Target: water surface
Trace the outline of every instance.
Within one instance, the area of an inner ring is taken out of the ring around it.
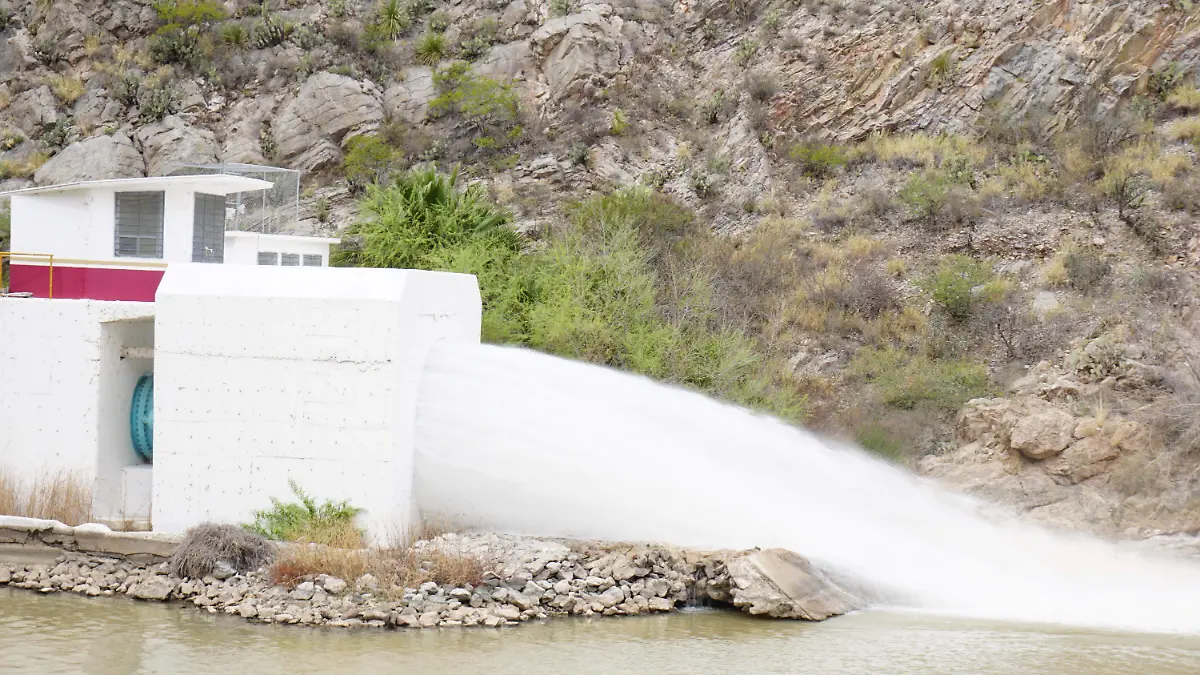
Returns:
[[[345,630],[250,624],[239,618],[208,613],[178,604],[141,603],[117,598],[88,598],[66,594],[41,595],[18,589],[0,588],[0,673],[171,674],[194,673],[202,675],[330,673],[405,673],[486,672],[490,675],[544,673],[776,673],[824,675],[866,674],[1079,675],[1194,675],[1200,672],[1200,637],[1129,634],[947,619],[910,614],[867,612],[818,624],[761,620],[730,612],[702,611],[640,617],[554,620],[505,629]]]

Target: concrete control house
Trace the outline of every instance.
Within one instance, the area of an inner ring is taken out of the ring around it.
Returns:
[[[225,230],[230,196],[271,187],[269,182],[239,175],[207,174],[98,181],[12,191],[10,285],[0,302],[0,467],[25,483],[70,471],[92,486],[94,522],[176,533],[203,521],[246,522],[273,497],[289,498],[289,478],[320,499],[350,499],[365,510],[362,523],[376,539],[410,523],[413,512],[413,437],[417,387],[429,348],[439,340],[479,342],[481,305],[474,276],[409,270],[332,268],[327,265],[332,239]]]

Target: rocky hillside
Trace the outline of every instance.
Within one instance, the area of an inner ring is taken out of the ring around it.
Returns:
[[[637,184],[664,196],[721,241],[688,235],[709,275],[721,324],[751,338],[805,402],[804,420],[952,483],[1005,501],[1050,521],[1108,531],[1199,530],[1195,408],[1200,350],[1193,284],[1200,250],[1196,229],[1200,14],[1192,2],[756,0],[581,2],[574,0],[166,1],[0,0],[0,189],[70,180],[163,174],[179,163],[262,162],[304,171],[301,232],[342,232],[356,220],[364,188],[420,163],[459,168],[509,214],[533,251],[567,222],[570,202]],[[672,321],[671,254],[653,254],[664,314]]]

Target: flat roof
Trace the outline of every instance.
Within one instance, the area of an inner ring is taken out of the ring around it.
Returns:
[[[55,185],[28,188],[0,193],[0,197],[35,195],[93,189],[112,189],[118,191],[148,190],[163,189],[169,186],[191,186],[197,191],[213,194],[226,195],[233,193],[258,191],[270,188],[274,185],[268,181],[242,176],[223,174],[197,174],[195,175],[128,178],[84,181]]]
[[[261,233],[245,231],[229,230],[225,230],[225,236],[240,237],[252,237],[291,241],[322,242],[333,244],[340,243],[340,239],[316,236]]]

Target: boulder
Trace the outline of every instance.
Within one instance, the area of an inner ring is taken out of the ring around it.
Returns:
[[[139,600],[165,601],[176,588],[176,582],[165,576],[155,575],[130,587],[129,595]]]
[[[632,46],[622,34],[621,28],[623,20],[591,10],[549,20],[531,35],[530,44],[534,56],[541,61],[541,68],[547,80],[552,98],[559,99],[580,91],[589,83],[603,87],[603,82],[617,73],[632,56]]]
[[[1047,405],[1020,419],[1012,428],[1010,435],[1010,446],[1029,459],[1042,460],[1053,456],[1061,452],[1072,442],[1076,421],[1074,417],[1065,411]]]
[[[218,159],[219,147],[213,133],[206,129],[189,125],[179,117],[171,115],[157,123],[145,126],[138,130],[136,137],[142,148],[146,163],[147,175],[154,176],[166,175],[172,171],[175,165],[183,163],[215,163]]]
[[[144,159],[129,138],[122,134],[96,136],[71,144],[40,167],[35,174],[35,181],[41,185],[56,184],[92,180],[139,177],[146,175]]]
[[[377,129],[383,120],[384,112],[379,92],[372,83],[357,81],[349,77],[328,72],[313,74],[303,85],[294,98],[286,104],[272,125],[278,156],[294,167],[308,171],[316,170],[340,161],[342,156],[341,149],[349,139]]]
[[[432,74],[432,69],[427,67],[412,67],[405,70],[402,80],[388,87],[383,96],[385,108],[390,116],[407,121],[412,124],[419,124],[425,121],[430,102],[436,94]]]
[[[714,599],[727,602],[750,614],[781,618],[820,621],[863,607],[865,602],[798,554],[782,549],[765,549],[736,554],[724,560],[725,573],[710,581],[706,591]]]
[[[1090,436],[1074,442],[1056,457],[1046,460],[1043,468],[1062,483],[1078,483],[1098,475],[1106,470],[1111,462],[1120,455],[1120,448],[1109,439],[1103,436]]]
[[[262,142],[263,122],[271,115],[277,104],[276,97],[265,95],[258,97],[241,99],[231,106],[222,123],[216,129],[221,146],[220,157],[222,162],[264,164],[269,161],[263,155]]]
[[[32,138],[38,138],[45,131],[58,122],[60,118],[58,101],[48,86],[44,85],[25,91],[12,100],[7,110],[8,115],[25,134]]]

